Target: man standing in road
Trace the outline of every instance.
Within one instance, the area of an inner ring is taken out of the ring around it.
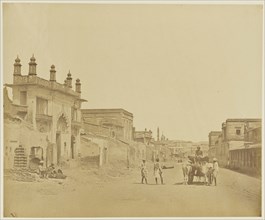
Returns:
[[[217,175],[219,171],[219,166],[216,158],[213,158],[213,178],[215,185],[216,187],[217,185]]]
[[[146,185],[147,183],[147,175],[148,171],[147,173],[146,161],[144,160],[142,160],[141,167],[140,166],[141,170],[142,181],[141,182],[143,185],[144,181],[145,180]]]
[[[154,166],[154,173],[156,184],[158,184],[158,179],[160,176],[161,184],[163,184],[163,182],[162,170],[161,166],[159,162],[159,158],[157,158],[155,163]]]

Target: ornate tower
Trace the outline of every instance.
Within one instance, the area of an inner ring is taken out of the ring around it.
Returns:
[[[36,60],[34,56],[34,53],[30,60],[29,65],[29,75],[38,75],[36,73],[36,69],[37,63],[35,62]]]
[[[55,83],[56,79],[56,72],[55,67],[56,66],[52,65],[50,71],[50,81],[54,81]]]
[[[66,77],[67,82],[67,86],[71,88],[72,88],[72,79],[71,74],[69,69],[69,73],[67,75],[67,79]]]
[[[160,140],[159,127],[157,129],[157,141],[159,141]]]
[[[13,75],[21,75],[21,66],[23,65],[20,64],[20,60],[18,56],[17,57],[15,60],[14,67],[14,71]]]
[[[76,84],[75,82],[76,87],[75,91],[79,93],[81,93],[81,86],[80,79],[76,79]]]

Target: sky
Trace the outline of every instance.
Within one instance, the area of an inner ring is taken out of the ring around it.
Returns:
[[[221,129],[221,123],[228,118],[262,118],[262,108],[262,5],[194,5],[172,4],[167,5],[155,4],[77,4],[3,3],[3,75],[4,83],[12,83],[14,60],[18,54],[21,60],[22,68],[22,75],[28,75],[28,63],[33,53],[37,63],[37,76],[49,79],[50,66],[54,64],[56,68],[57,82],[63,83],[70,69],[74,82],[76,78],[80,78],[82,85],[82,97],[88,101],[81,108],[122,108],[134,114],[133,123],[137,130],[151,129],[155,138],[157,128],[169,139],[200,141],[208,140],[208,135],[210,131]]]

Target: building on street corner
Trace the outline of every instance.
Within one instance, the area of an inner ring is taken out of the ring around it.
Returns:
[[[226,122],[222,123],[222,131],[213,131],[209,133],[209,154],[211,159],[214,157],[218,158],[220,166],[227,167],[234,169],[239,169],[243,171],[250,172],[260,173],[261,167],[261,144],[262,140],[261,135],[261,119],[249,119],[227,119]]]
[[[59,165],[68,164],[73,164],[80,154],[80,140],[81,118],[81,103],[87,100],[81,99],[81,84],[79,79],[76,79],[74,90],[73,87],[72,76],[69,70],[64,84],[56,82],[56,72],[54,64],[50,68],[50,79],[48,80],[38,77],[37,72],[37,65],[35,57],[32,56],[29,63],[29,71],[27,75],[22,75],[20,59],[15,59],[13,78],[13,83],[5,86],[12,88],[13,97],[12,101],[8,96],[7,88],[4,91],[4,136],[5,168],[22,167],[33,167],[37,165],[41,159],[47,167],[52,163]]]

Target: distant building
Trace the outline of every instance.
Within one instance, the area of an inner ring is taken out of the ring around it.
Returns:
[[[123,109],[81,109],[82,113],[83,125],[85,131],[87,132],[94,133],[99,135],[103,135],[129,142],[133,139],[132,135],[133,131],[133,114]]]
[[[133,133],[133,137],[134,141],[143,143],[147,145],[149,145],[151,143],[152,137],[152,132],[150,129],[148,132],[146,128],[144,131],[134,131]]]
[[[208,155],[210,159],[213,159],[216,155],[216,143],[218,140],[219,135],[223,134],[222,133],[221,131],[211,131],[208,136],[209,138],[209,150]]]
[[[37,72],[36,68],[37,64],[34,56],[32,56],[29,63],[29,71],[27,75],[21,75],[21,66],[19,57],[15,60],[13,78],[13,84],[6,84],[6,86],[12,88],[13,96],[12,101],[8,96],[6,89],[4,93],[4,137],[5,159],[5,168],[20,167],[36,166],[40,160],[44,160],[44,165],[49,165],[52,163],[60,165],[64,162],[73,160],[77,158],[80,152],[81,104],[85,101],[81,97],[81,84],[79,79],[76,80],[75,86],[75,90],[72,89],[72,77],[70,71],[63,85],[56,81],[56,72],[54,64],[50,68],[50,79],[46,80],[37,76]]]

